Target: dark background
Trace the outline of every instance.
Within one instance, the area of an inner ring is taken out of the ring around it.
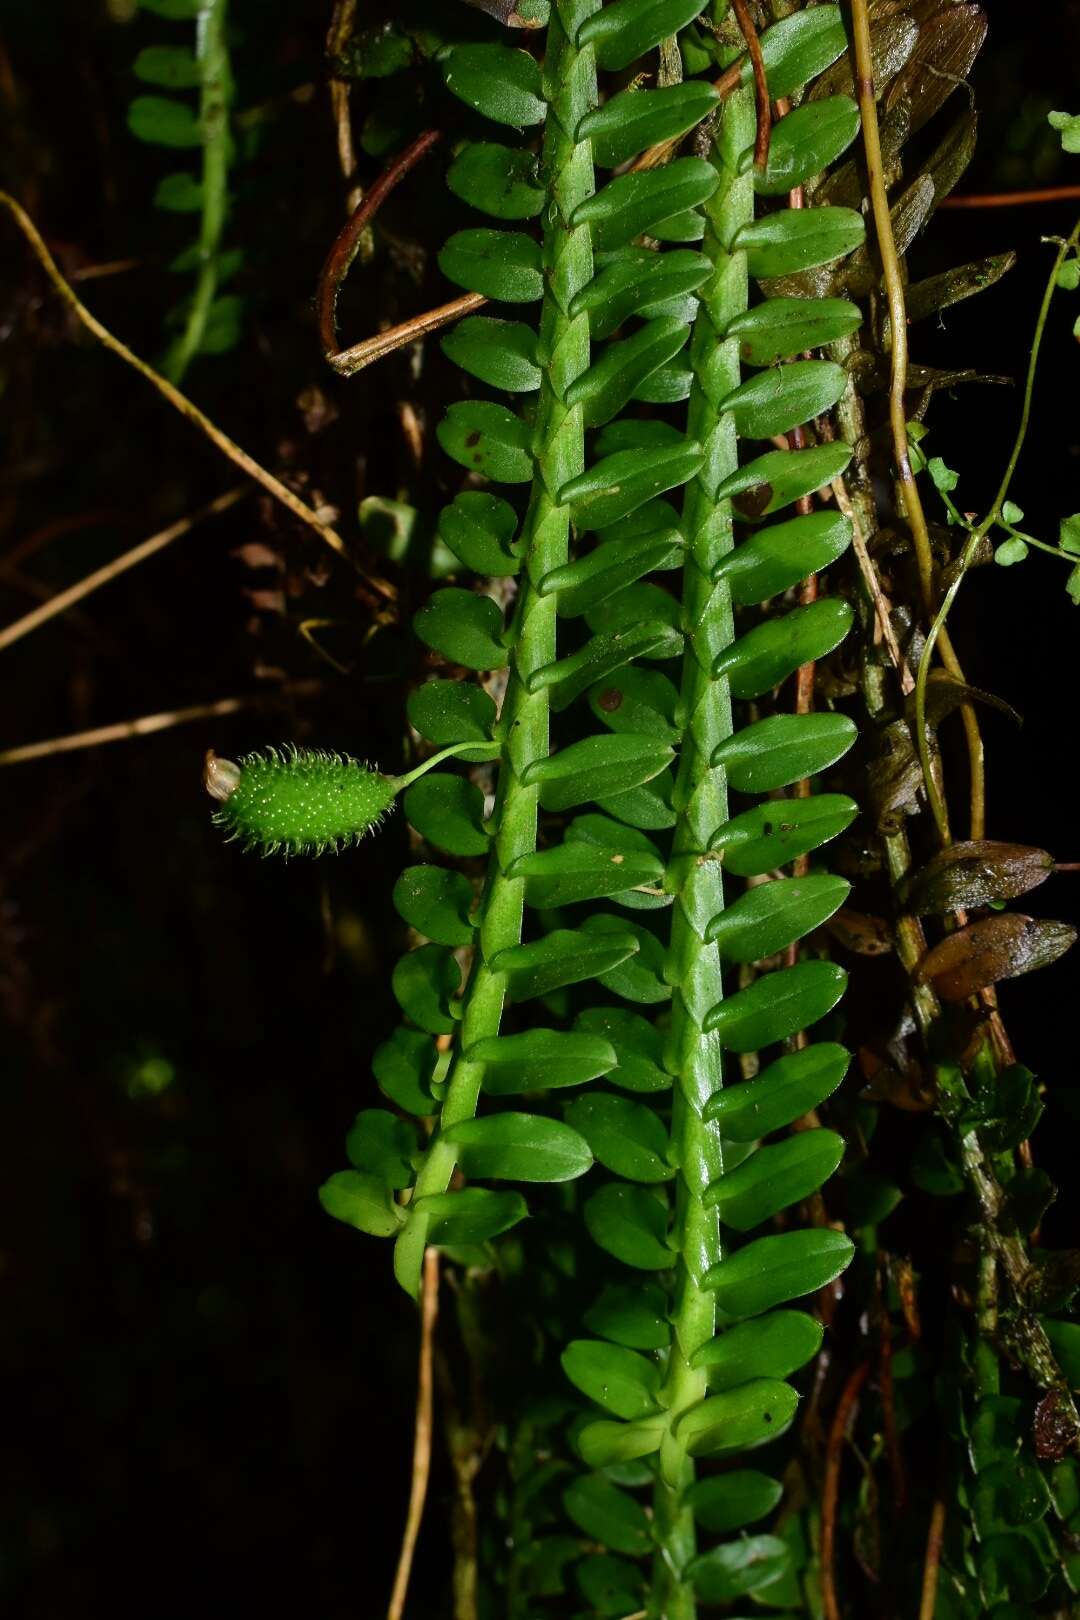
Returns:
[[[357,1108],[376,1100],[367,1057],[396,1020],[387,980],[404,936],[389,904],[389,876],[405,853],[402,821],[339,861],[260,863],[221,843],[198,783],[203,750],[232,754],[285,737],[344,749],[398,767],[403,679],[419,665],[405,633],[365,639],[370,616],[336,570],[322,583],[317,544],[255,496],[4,654],[4,747],[231,695],[279,691],[281,675],[323,685],[296,705],[178,727],[155,737],[3,769],[0,779],[0,994],[5,1022],[4,1163],[0,1594],[8,1614],[58,1620],[270,1605],[330,1619],[379,1611],[390,1584],[408,1485],[415,1356],[415,1317],[391,1281],[387,1251],[326,1219],[315,1200],[319,1182],[344,1163],[343,1137]],[[240,107],[265,109],[238,181],[229,240],[247,247],[245,337],[230,355],[196,362],[186,386],[263,463],[340,507],[346,534],[357,497],[403,493],[431,512],[449,467],[432,454],[415,474],[391,403],[413,388],[402,360],[343,384],[320,364],[310,302],[319,263],[341,220],[342,196],[322,75],[328,4],[235,0]],[[234,483],[232,472],[128,370],[78,338],[8,223],[0,223],[0,368],[5,454],[0,479],[0,606],[3,622]],[[169,29],[145,13],[123,26],[92,0],[0,0],[1,182],[27,203],[66,270],[132,258],[134,267],[80,287],[89,305],[140,353],[154,356],[179,282],[165,267],[184,242],[184,223],[149,206],[170,154],[135,143],[124,127],[134,53]],[[979,570],[962,592],[953,629],[971,678],[1018,708],[1024,725],[987,713],[991,832],[1080,861],[1070,712],[1079,621],[1055,561],[1034,556],[1022,568]],[[972,79],[982,119],[979,153],[960,189],[982,191],[1080,180],[1044,121],[1050,107],[1076,109],[1080,8],[990,4],[990,35]],[[912,332],[913,359],[1022,377],[1051,251],[1039,237],[1069,231],[1076,204],[940,214],[910,255],[913,277],[1012,247],[1020,262],[1001,286]],[[1033,533],[1056,539],[1057,519],[1080,506],[1075,295],[1053,309],[1030,437],[1013,492]],[[1068,1034],[1076,971],[1071,960],[1002,990],[1018,1053],[1049,1085],[1036,1160],[1068,1181],[1080,1108]],[[965,386],[931,407],[932,448],[961,473],[960,506],[985,507],[1015,429],[1017,389]],[[356,336],[374,328],[376,308],[420,307],[426,291],[408,287],[418,255],[446,234],[437,161],[387,214],[397,258],[357,273],[344,318]],[[438,1464],[415,1588],[416,1618],[445,1613],[447,1479]],[[1078,920],[1080,876],[1058,877],[1030,897],[1031,911]],[[344,679],[295,635],[303,616],[333,618],[326,645],[354,671]],[[431,422],[447,379],[431,357],[420,401]],[[1067,1202],[1047,1219],[1047,1242],[1068,1241]],[[282,550],[284,574],[260,566],[256,544]]]

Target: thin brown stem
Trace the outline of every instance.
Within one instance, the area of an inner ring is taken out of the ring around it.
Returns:
[[[208,518],[220,514],[234,505],[249,490],[246,484],[227,492],[197,511],[186,516],[85,577],[74,585],[56,594],[43,604],[0,632],[1,651],[50,620],[67,611],[98,589],[157,553]]]
[[[325,357],[330,360],[340,348],[336,319],[336,305],[341,286],[357,253],[363,233],[388,196],[441,139],[441,130],[426,130],[390,162],[369,189],[335,239],[321,269],[316,294],[316,306],[319,335]]]
[[[1032,205],[1080,198],[1080,185],[1066,185],[1055,187],[982,194],[954,194],[942,199],[936,206],[940,208],[968,209],[983,208],[996,208]]]
[[[831,1424],[827,1444],[822,1499],[821,1556],[821,1596],[825,1620],[840,1620],[841,1613],[838,1601],[835,1576],[835,1534],[843,1451],[849,1424],[856,1409],[861,1391],[870,1371],[869,1362],[864,1362],[851,1373],[844,1387]]]
[[[942,1497],[938,1497],[933,1502],[927,1538],[919,1614],[919,1620],[933,1620],[935,1612],[946,1516],[946,1505]]]
[[[488,302],[485,296],[477,293],[468,293],[444,305],[434,308],[360,342],[350,348],[328,356],[329,364],[342,376],[351,376],[387,355],[440,329],[455,322]]]
[[[334,74],[329,83],[331,111],[334,122],[339,163],[343,179],[350,190],[350,208],[355,208],[362,199],[352,194],[356,167],[355,151],[352,134],[349,81]],[[327,52],[333,69],[335,59],[341,55],[350,41],[355,23],[357,0],[336,0],[326,41]]]
[[[421,1332],[412,1477],[409,1505],[392,1595],[387,1612],[387,1620],[402,1620],[414,1556],[425,1504],[431,1465],[433,1419],[433,1358],[434,1332],[438,1306],[439,1270],[439,1250],[429,1245],[424,1254],[420,1304]]]
[[[842,479],[832,481],[831,487],[839,509],[852,524],[852,544],[863,579],[874,606],[875,616],[881,638],[898,673],[902,692],[906,695],[914,689],[915,682],[900,649],[891,622],[888,605],[869,554],[866,540],[856,511]]]
[[[746,43],[754,75],[757,123],[754,153],[754,165],[763,171],[767,164],[771,134],[771,112],[769,95],[760,41],[751,15],[746,0],[732,0],[732,6],[741,32]]]

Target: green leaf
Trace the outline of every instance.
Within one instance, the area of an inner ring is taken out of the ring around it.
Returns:
[[[615,847],[606,847],[583,841],[575,841],[518,858],[507,875],[526,879],[525,895],[528,905],[543,909],[616,895],[635,885],[655,885],[663,877],[665,866],[658,854],[647,849],[628,851]]]
[[[848,44],[840,7],[835,5],[819,5],[789,15],[765,30],[761,37],[761,50],[771,99],[785,98],[807,85],[842,55]],[[748,59],[743,65],[741,82],[745,87],[753,82],[753,65]]]
[[[667,1181],[674,1173],[668,1158],[668,1132],[652,1108],[609,1093],[592,1092],[573,1101],[566,1113],[567,1122],[584,1137],[597,1161],[614,1174],[628,1180],[646,1183]]]
[[[683,1413],[675,1427],[676,1438],[685,1445],[691,1456],[702,1456],[747,1449],[778,1437],[791,1424],[799,1399],[798,1392],[782,1381],[765,1378],[753,1378],[737,1387],[706,1398]]]
[[[671,404],[678,403],[688,398],[693,385],[694,373],[688,354],[684,352],[668,363],[658,368],[636,388],[633,396],[634,400],[659,404]]]
[[[589,693],[590,708],[597,719],[616,732],[652,735],[668,741],[677,741],[681,735],[675,720],[679,692],[669,678],[657,671],[629,667],[595,685]]]
[[[623,999],[645,1004],[653,1004],[670,999],[672,989],[664,977],[668,954],[656,935],[640,924],[609,914],[592,914],[581,925],[588,934],[621,938],[627,931],[636,939],[639,949],[631,959],[624,959],[596,976],[603,986]]]
[[[687,1575],[701,1598],[708,1603],[730,1603],[750,1593],[761,1593],[788,1573],[792,1564],[792,1552],[787,1543],[775,1536],[759,1535],[740,1539],[715,1547],[693,1559],[687,1569]]]
[[[529,1213],[522,1194],[512,1191],[498,1191],[476,1187],[466,1187],[454,1192],[420,1197],[409,1207],[417,1216],[427,1221],[427,1242],[450,1247],[484,1244],[520,1222]]]
[[[650,230],[658,241],[666,243],[689,243],[704,240],[704,214],[696,208],[689,208],[656,223]]]
[[[691,1367],[705,1370],[710,1390],[722,1390],[737,1386],[745,1380],[748,1368],[757,1376],[784,1379],[797,1371],[817,1355],[823,1339],[824,1325],[804,1311],[777,1310],[766,1315],[733,1325],[699,1348],[691,1358]],[[718,1530],[727,1527],[707,1526]]]
[[[609,1285],[585,1313],[584,1324],[591,1332],[631,1348],[642,1350],[659,1350],[667,1347],[671,1339],[671,1328],[667,1316],[667,1301],[663,1290],[650,1281],[642,1280],[629,1285]]]
[[[633,858],[646,855],[660,862],[660,855],[652,841],[641,831],[599,814],[586,814],[576,818],[567,829],[565,842],[569,845],[581,844],[609,855],[614,853]],[[673,896],[656,887],[659,878],[655,877],[634,888],[617,889],[608,891],[620,905],[644,910],[665,908],[672,903]]]
[[[749,274],[757,280],[791,275],[826,264],[846,256],[863,242],[865,230],[861,216],[853,209],[834,207],[812,207],[805,209],[781,209],[746,223],[736,232],[732,248],[746,251]]]
[[[1029,547],[1023,540],[1017,537],[1010,537],[996,547],[993,560],[1001,566],[1007,567],[1024,560],[1028,556]]]
[[[667,37],[676,33],[696,18],[702,8],[699,0],[642,0],[615,0],[601,9],[594,10],[578,30],[577,45],[593,44],[597,66],[608,71],[617,71],[627,66]]]
[[[617,1620],[641,1607],[641,1576],[634,1566],[623,1559],[606,1555],[595,1555],[578,1564],[575,1574],[582,1595],[597,1615]]]
[[[826,1286],[844,1270],[854,1253],[854,1245],[847,1235],[827,1229],[811,1229],[758,1238],[707,1271],[702,1285],[714,1292],[719,1307],[731,1318],[755,1316]]]
[[[503,630],[502,612],[492,599],[463,589],[448,587],[436,592],[414,617],[414,629],[420,640],[451,662],[473,669],[486,670],[501,668],[508,663],[508,652],[502,640]]]
[[[665,1432],[664,1419],[644,1420],[633,1422],[599,1420],[586,1425],[577,1434],[577,1447],[586,1466],[595,1469],[606,1468],[652,1454],[660,1448]],[[609,1611],[621,1617],[626,1611],[621,1609]]]
[[[558,493],[559,504],[570,504],[574,523],[580,532],[602,529],[635,511],[656,496],[684,483],[698,471],[704,459],[701,448],[695,441],[683,441],[678,445],[658,449],[646,455],[638,451],[622,451],[602,458],[589,469],[563,486]]]
[[[688,297],[712,275],[712,265],[705,255],[689,249],[662,253],[643,248],[627,248],[614,253],[597,255],[594,278],[576,293],[570,304],[570,313],[573,319],[586,310],[590,317],[590,335],[594,341],[605,339],[634,313],[680,314],[683,319],[692,319],[696,301]],[[656,307],[681,300],[676,310]]]
[[[133,62],[133,72],[140,80],[170,89],[181,90],[199,87],[202,80],[202,69],[193,52],[186,47],[174,46],[151,46],[140,51]]]
[[[333,1217],[369,1235],[387,1237],[397,1234],[406,1214],[393,1200],[390,1189],[382,1179],[352,1171],[343,1171],[333,1175],[319,1188],[319,1200],[324,1210]]]
[[[610,1042],[616,1054],[617,1066],[607,1074],[607,1080],[630,1091],[650,1093],[669,1089],[673,1079],[662,1067],[663,1040],[661,1034],[649,1020],[627,1009],[603,1007],[583,1010],[575,1019],[575,1029],[602,1036]]]
[[[1057,272],[1056,280],[1057,286],[1063,290],[1074,291],[1080,286],[1080,259],[1072,258],[1063,263]],[[1020,521],[1017,519],[1007,519],[1007,521]]]
[[[776,511],[825,485],[841,475],[851,456],[850,448],[840,443],[819,445],[799,451],[771,451],[754,459],[721,481],[715,493],[717,501],[730,495],[736,516],[752,521]]]
[[[465,1052],[467,1062],[484,1064],[483,1088],[490,1095],[513,1095],[541,1089],[581,1085],[606,1073],[615,1067],[617,1060],[614,1048],[602,1036],[578,1032],[565,1032],[539,1028],[521,1034],[486,1038],[471,1045]]]
[[[596,1473],[576,1479],[563,1493],[562,1502],[568,1517],[589,1537],[614,1551],[634,1557],[644,1556],[653,1547],[650,1518],[635,1499]]]
[[[784,787],[823,770],[842,757],[855,742],[856,726],[850,718],[836,713],[802,715],[774,715],[746,727],[719,745],[713,752],[711,765],[725,767],[729,783],[740,792],[760,794]]]
[[[393,905],[405,922],[436,944],[455,948],[471,944],[476,929],[471,917],[473,890],[467,879],[460,874],[440,867],[420,865],[406,868],[394,884]]]
[[[441,56],[441,65],[447,89],[472,108],[496,123],[522,128],[542,123],[546,115],[540,70],[535,58],[524,51],[499,44],[455,45]]]
[[[561,811],[595,799],[598,793],[618,793],[648,781],[662,771],[673,757],[673,748],[650,736],[608,735],[590,737],[569,746],[546,758],[535,760],[523,771],[522,781],[526,786],[539,785],[541,805],[548,810]]]
[[[711,196],[719,182],[719,173],[705,158],[685,157],[676,159],[662,168],[632,172],[610,181],[599,191],[580,202],[571,215],[571,228],[589,225],[595,252],[608,251],[627,244],[654,225],[683,210],[696,208]]]
[[[1018,1601],[1022,1615],[1024,1606],[1035,1602],[1045,1593],[1051,1577],[1051,1567],[1030,1538],[1020,1534],[1001,1534],[988,1537],[980,1546],[977,1560],[978,1578],[983,1589],[997,1595],[1006,1595]],[[1077,128],[1075,149],[1080,152],[1080,128]]]
[[[155,96],[136,97],[129,107],[127,120],[129,129],[135,137],[145,142],[178,149],[198,148],[203,144],[201,124],[192,108],[185,103]]]
[[[599,937],[583,932],[556,930],[536,941],[502,950],[491,960],[492,969],[507,974],[509,999],[516,1002],[546,995],[559,987],[593,978],[617,965],[638,951],[638,941],[628,928],[617,934],[613,933]]]
[[[412,1160],[417,1148],[415,1129],[410,1123],[383,1109],[369,1109],[358,1113],[346,1139],[346,1154],[355,1169],[365,1173],[391,1189],[409,1187],[414,1179]]]
[[[1062,1373],[1071,1389],[1080,1389],[1080,1324],[1043,1318],[1042,1323]]]
[[[528,1182],[560,1182],[577,1178],[591,1169],[593,1158],[584,1139],[564,1122],[526,1113],[505,1112],[466,1120],[443,1129],[440,1139],[454,1147],[463,1173],[469,1178],[518,1180]]]
[[[170,20],[185,21],[195,20],[200,8],[200,0],[138,0],[138,8]]]
[[[838,965],[823,961],[806,961],[761,977],[712,1009],[706,1016],[704,1027],[710,1033],[716,1032],[725,1048],[737,1052],[754,1051],[809,1027],[833,1008],[843,993],[847,975]]]
[[[1080,557],[1080,513],[1076,513],[1061,520],[1059,527],[1059,544],[1062,550],[1071,555]]]
[[[551,692],[551,704],[554,712],[561,712],[598,681],[629,663],[633,658],[677,656],[682,647],[682,635],[665,622],[653,619],[638,623],[627,629],[615,629],[595,636],[575,653],[533,671],[525,683],[530,693],[546,689]]]
[[[682,608],[678,598],[658,584],[638,581],[624,587],[607,597],[588,612],[585,619],[592,630],[629,633],[645,619],[666,624],[669,634],[668,642],[660,651],[649,654],[651,658],[664,659],[678,655],[682,649],[681,628]]]
[[[829,1130],[802,1131],[781,1142],[761,1147],[748,1159],[710,1185],[704,1197],[706,1206],[718,1208],[723,1225],[745,1233],[819,1189],[837,1168],[844,1154],[844,1140]]]
[[[686,344],[690,328],[679,319],[667,317],[646,322],[633,336],[607,346],[600,359],[572,382],[566,392],[566,404],[583,406],[583,420],[586,427],[600,426],[618,415],[633,396],[641,383],[676,354]]]
[[[824,794],[801,799],[791,798],[767,801],[735,816],[719,827],[710,842],[711,849],[722,852],[724,868],[739,876],[759,876],[814,850],[840,834],[851,824],[858,812],[855,802],[845,795]]]
[[[762,1518],[778,1505],[784,1493],[781,1483],[756,1470],[736,1470],[716,1477],[698,1481],[689,1487],[683,1499],[703,1528],[713,1534],[724,1535]]]
[[[437,1048],[428,1034],[400,1025],[389,1038],[376,1048],[372,1061],[373,1072],[382,1093],[409,1114],[425,1116],[436,1112],[437,1104],[432,1095],[431,1082],[438,1058]]]
[[[850,883],[842,878],[820,873],[803,877],[779,879],[751,887],[708,923],[706,941],[718,944],[722,957],[734,962],[754,962],[769,957],[822,924],[842,905],[850,890]]]
[[[828,167],[848,148],[858,132],[860,120],[857,104],[849,96],[837,96],[806,103],[790,112],[773,125],[766,166],[763,173],[755,169],[754,184],[757,193],[772,196],[781,195],[802,184]]]
[[[204,194],[201,182],[192,175],[185,173],[175,173],[163,178],[155,188],[153,200],[154,206],[166,211],[178,213],[198,213],[202,211]],[[176,268],[175,261],[171,268]]]
[[[445,452],[469,471],[503,483],[522,483],[531,481],[533,470],[532,433],[527,423],[506,407],[490,402],[469,400],[452,403],[435,431],[438,441]]]
[[[539,389],[542,374],[536,362],[537,336],[534,330],[523,323],[476,316],[460,321],[441,341],[441,347],[448,358],[468,373],[495,388],[511,392],[530,392]]]
[[[500,497],[484,491],[465,491],[456,496],[452,503],[442,508],[438,522],[438,536],[448,548],[468,568],[479,575],[501,577],[515,574],[521,566],[520,559],[512,553],[511,546],[517,527],[517,515],[512,506]]]
[[[216,299],[211,303],[198,352],[202,354],[225,354],[234,347],[240,338],[245,305],[244,300],[235,295],[226,295]]]
[[[725,335],[738,338],[740,357],[745,364],[765,366],[810,349],[823,347],[857,330],[863,319],[857,305],[845,299],[824,297],[820,299],[777,297],[770,298],[737,316],[728,324]],[[836,516],[823,513],[818,516]]]
[[[1066,590],[1074,604],[1080,605],[1080,562],[1071,569],[1066,581]]]
[[[489,837],[483,822],[484,799],[480,789],[463,777],[435,771],[425,776],[410,786],[404,797],[404,813],[418,833],[436,847],[454,855],[465,856],[485,855],[489,848]]]
[[[470,142],[456,155],[445,177],[449,191],[468,204],[502,220],[521,220],[533,218],[541,212],[547,195],[539,181],[536,156],[527,150],[511,148],[495,143]]]
[[[766,438],[781,433],[830,409],[842,395],[846,384],[846,374],[840,366],[827,361],[801,360],[784,366],[768,368],[751,375],[720,402],[720,410],[731,413],[741,437]]]
[[[542,597],[558,592],[558,611],[562,617],[578,617],[618,590],[647,574],[676,567],[681,563],[684,553],[682,538],[677,529],[662,528],[642,534],[605,542],[574,561],[551,571],[541,579],[539,590]]]
[[[450,998],[456,994],[461,985],[461,970],[451,951],[439,945],[432,944],[418,947],[399,959],[394,968],[392,978],[392,991],[406,1016],[421,1028],[433,1034],[447,1034],[453,1032],[456,1022],[449,1010]]]
[[[436,679],[428,681],[413,690],[407,701],[407,715],[410,724],[423,736],[440,747],[467,741],[486,743],[490,738],[495,724],[497,712],[494,702],[482,688],[469,682]]]
[[[519,232],[480,228],[457,232],[448,239],[438,257],[439,268],[449,280],[464,288],[503,302],[526,303],[541,298],[544,287],[540,246],[535,240]]]
[[[1080,153],[1080,115],[1072,115],[1058,111],[1052,111],[1046,115],[1052,128],[1060,133],[1062,149],[1069,153]]]
[[[724,1138],[736,1142],[750,1142],[783,1128],[827,1099],[842,1081],[849,1065],[850,1055],[843,1047],[833,1043],[818,1043],[776,1059],[759,1077],[729,1086],[713,1095],[706,1105],[703,1116],[707,1122],[718,1121]]]
[[[713,678],[728,675],[732,693],[736,698],[749,699],[763,695],[804,664],[824,657],[844,639],[852,623],[853,613],[847,602],[835,597],[824,597],[763,622],[739,638],[716,657],[713,666]]]
[[[667,1270],[675,1264],[676,1254],[667,1244],[668,1211],[666,1203],[649,1188],[611,1182],[586,1199],[583,1212],[586,1228],[599,1247],[627,1265],[643,1270]]]
[[[658,1409],[657,1396],[661,1380],[660,1369],[655,1363],[629,1349],[600,1340],[572,1340],[561,1355],[561,1364],[568,1379],[586,1396],[604,1409],[625,1420],[632,1420],[653,1415]]]
[[[721,98],[713,86],[701,81],[688,81],[653,90],[627,89],[611,97],[603,106],[592,109],[578,124],[576,140],[591,139],[594,163],[603,167],[615,167],[655,144],[683,135],[707,117]]]
[[[955,488],[958,482],[958,474],[946,466],[941,457],[931,457],[927,465],[932,480],[938,491],[949,492]]]
[[[737,606],[755,605],[786,590],[795,583],[827,567],[848,549],[852,531],[850,521],[838,512],[821,511],[802,515],[786,522],[762,529],[721,557],[714,569],[714,579],[728,581],[733,603]]]
[[[675,781],[669,769],[650,781],[626,792],[596,799],[598,808],[626,824],[645,830],[659,830],[673,826],[677,818],[671,804]]]

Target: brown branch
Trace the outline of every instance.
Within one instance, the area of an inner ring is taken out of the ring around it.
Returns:
[[[351,122],[350,101],[351,84],[334,73],[329,82],[331,111],[335,127],[339,163],[343,179],[350,190],[350,208],[355,208],[362,198],[352,195],[356,164]],[[326,46],[333,70],[334,61],[345,51],[354,30],[357,0],[335,0]]]
[[[939,208],[950,209],[996,208],[1037,204],[1080,198],[1080,185],[1065,185],[1056,187],[983,194],[954,194],[942,199],[935,205]]]
[[[351,376],[390,353],[454,322],[489,302],[485,296],[477,293],[468,293],[446,304],[435,308],[364,340],[348,349],[326,356],[331,366],[342,376]]]
[[[746,0],[732,0],[732,6],[741,32],[745,40],[752,65],[755,85],[757,124],[754,154],[754,165],[763,171],[767,164],[771,134],[771,114],[769,96],[760,42]]]
[[[877,576],[858,517],[842,479],[832,481],[831,487],[839,509],[852,524],[852,543],[863,579],[873,603],[879,631],[899,676],[902,692],[906,695],[914,689],[915,682],[899,647],[889,614],[889,608]]]
[[[934,1499],[927,1537],[919,1615],[919,1620],[933,1620],[936,1610],[936,1602],[946,1516],[946,1505],[941,1497]]]
[[[6,648],[43,624],[68,610],[98,589],[163,549],[206,519],[228,510],[249,490],[246,485],[227,492],[197,511],[181,519],[85,577],[72,586],[54,595],[43,604],[0,632],[0,651]]]
[[[837,1601],[835,1578],[835,1533],[842,1459],[848,1425],[857,1407],[860,1392],[869,1374],[869,1362],[864,1362],[851,1373],[843,1390],[830,1427],[827,1446],[822,1501],[821,1554],[821,1596],[825,1620],[840,1620],[841,1612]]]
[[[362,234],[389,194],[433,148],[441,138],[441,130],[426,130],[386,166],[355,209],[333,243],[320,272],[316,295],[316,307],[319,335],[325,357],[330,360],[340,348],[336,320],[336,305],[341,286],[358,250]]]
[[[434,1331],[438,1308],[439,1250],[429,1245],[424,1254],[421,1301],[421,1331],[412,1479],[408,1511],[393,1591],[387,1613],[387,1620],[402,1620],[416,1545],[425,1504],[431,1464],[433,1417],[433,1378],[432,1374]]]

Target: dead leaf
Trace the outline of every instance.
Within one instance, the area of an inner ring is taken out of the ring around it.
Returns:
[[[907,134],[914,133],[925,125],[958,85],[965,80],[986,37],[988,20],[978,4],[956,4],[945,7],[922,26],[913,52],[888,91],[884,104],[885,112],[902,115]]]
[[[948,935],[926,954],[916,974],[920,981],[930,981],[943,1000],[962,1001],[988,985],[1047,966],[1060,957],[1076,941],[1076,929],[1066,923],[1009,913],[988,917]]]
[[[994,708],[1014,721],[1018,725],[1022,724],[1022,716],[1009,704],[991,693],[962,683],[943,670],[934,670],[929,677],[926,686],[926,721],[930,729],[935,729],[946,716],[965,703],[979,703]],[[914,693],[907,702],[908,720],[914,721]]]
[[[465,3],[490,15],[507,27],[527,29],[534,29],[544,26],[547,20],[547,7],[536,0],[465,0]],[[522,10],[517,9],[520,2]]]
[[[889,925],[883,917],[858,912],[843,906],[825,925],[827,932],[844,948],[862,956],[874,957],[889,953],[893,948],[893,939]]]
[[[1045,850],[993,840],[958,842],[942,850],[908,881],[903,909],[915,915],[941,914],[958,909],[985,906],[990,902],[1016,898],[1041,884],[1054,869],[1054,858]]]
[[[1038,1404],[1035,1411],[1033,1427],[1033,1440],[1036,1457],[1045,1460],[1059,1460],[1080,1443],[1080,1429],[1077,1425],[1075,1407],[1066,1392],[1056,1389],[1050,1391]]]

